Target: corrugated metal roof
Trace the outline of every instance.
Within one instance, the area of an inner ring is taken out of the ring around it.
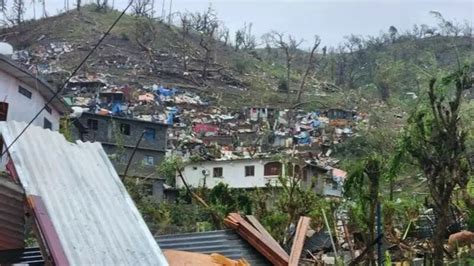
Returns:
[[[157,242],[163,250],[168,249],[201,253],[207,254],[218,253],[232,259],[237,259],[244,258],[252,265],[272,265],[269,261],[254,248],[243,239],[233,230],[221,230],[217,231],[203,232],[166,235],[161,235],[156,237]]]
[[[16,249],[24,247],[24,232],[25,228],[24,209],[24,192],[20,185],[14,183],[3,177],[0,177],[0,250],[9,249]]]
[[[27,195],[36,195],[41,197],[64,250],[66,257],[71,265],[168,265],[166,260],[104,151],[99,143],[69,143],[60,133],[32,126],[25,133],[10,149],[10,155],[13,160],[17,174]],[[0,122],[0,131],[7,145],[14,139],[25,126],[24,122]]]

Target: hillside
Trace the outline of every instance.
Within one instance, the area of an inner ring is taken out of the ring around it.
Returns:
[[[238,73],[235,69],[235,65],[238,60],[251,64],[257,61],[247,54],[233,49],[218,42],[216,51],[213,56],[215,62],[210,65],[208,78],[204,80],[200,75],[202,64],[201,56],[203,52],[195,35],[189,38],[187,45],[190,52],[187,72],[182,69],[180,38],[178,30],[162,23],[125,15],[112,31],[98,50],[88,61],[81,73],[103,74],[108,84],[120,86],[126,84],[139,87],[159,84],[199,90],[202,94],[217,99],[223,97],[223,102],[233,103],[239,107],[238,101],[253,104],[246,99],[252,99],[257,104],[265,105],[271,103],[258,93],[260,84],[265,84],[267,88],[272,88],[272,81],[263,75]],[[16,50],[27,50],[31,56],[25,60],[28,65],[37,65],[50,69],[44,73],[47,80],[59,85],[69,72],[73,70],[86,55],[119,14],[116,10],[105,13],[95,12],[93,7],[84,8],[80,13],[75,11],[39,20],[26,22],[19,26],[3,29],[0,34],[5,40],[13,45]],[[45,50],[51,49],[51,45],[66,43],[69,47],[66,52],[55,53],[44,55]],[[149,43],[149,47],[144,47],[144,43]]]
[[[285,59],[282,52],[276,48],[257,49],[255,53],[248,53],[216,41],[207,79],[202,77],[204,49],[200,45],[198,35],[193,31],[184,42],[179,28],[145,18],[125,15],[113,30],[96,53],[90,58],[82,70],[82,74],[98,74],[106,84],[120,86],[126,85],[139,88],[159,84],[198,91],[203,96],[222,106],[238,108],[245,106],[270,106],[289,107],[294,103],[293,96],[277,90],[286,76]],[[316,57],[316,66],[307,80],[303,97],[306,109],[337,107],[370,110],[372,105],[382,100],[398,108],[410,97],[407,93],[421,94],[426,78],[439,70],[448,71],[457,65],[456,60],[474,62],[473,38],[439,36],[423,37],[406,34],[391,39],[384,35],[364,39],[353,35],[337,48],[320,48]],[[72,11],[53,17],[27,22],[19,26],[2,29],[0,35],[18,50],[27,50],[30,56],[24,60],[27,66],[42,67],[39,71],[49,81],[59,86],[118,16],[119,11],[97,12],[91,5],[78,12]],[[291,78],[293,92],[298,87],[306,65],[307,51],[298,50],[292,63]],[[48,53],[55,44],[60,46],[66,44],[66,51]],[[187,70],[183,69],[183,49],[187,50]]]

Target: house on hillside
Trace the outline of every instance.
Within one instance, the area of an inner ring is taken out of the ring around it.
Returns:
[[[232,188],[263,188],[269,183],[275,186],[278,182],[277,177],[284,173],[284,166],[280,162],[269,159],[251,158],[244,159],[222,160],[204,161],[196,162],[187,164],[182,172],[189,186],[196,187],[204,186],[208,188],[212,188],[221,182],[227,184]],[[176,187],[183,188],[184,184],[178,175],[176,178]]]
[[[56,90],[47,83],[33,74],[21,67],[6,56],[0,54],[0,121],[11,121],[30,122],[33,117],[44,107],[47,102],[54,94]],[[39,126],[53,130],[59,130],[60,118],[63,114],[69,112],[69,108],[59,96],[53,100],[33,123],[33,125]]]
[[[136,145],[140,141],[134,155],[127,174],[133,176],[152,178],[158,178],[156,169],[159,164],[164,158],[166,152],[167,134],[167,124],[136,119],[85,112],[73,122],[75,126],[72,129],[73,139],[78,140],[94,142],[100,142],[114,165],[119,175],[123,173],[134,150]]]
[[[305,166],[306,172],[305,176],[303,179],[301,184],[306,187],[310,187],[313,191],[320,195],[330,197],[343,197],[343,187],[347,176],[347,172],[330,166],[325,166],[313,161],[307,163],[306,168]]]

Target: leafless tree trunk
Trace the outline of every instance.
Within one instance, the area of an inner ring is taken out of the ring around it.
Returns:
[[[188,69],[187,65],[188,49],[189,49],[188,44],[187,44],[190,26],[190,21],[189,17],[187,13],[181,13],[179,14],[181,26],[181,46],[183,65],[183,70],[185,73]]]
[[[13,11],[15,19],[16,24],[19,25],[23,22],[23,16],[25,11],[24,0],[14,0],[13,5]]]
[[[283,33],[273,31],[267,35],[263,38],[267,38],[267,43],[272,43],[276,47],[280,49],[285,53],[286,69],[286,74],[287,90],[288,98],[290,98],[291,88],[291,69],[293,60],[297,50],[303,41],[304,40],[296,41],[293,36],[289,35],[286,41]]]
[[[199,33],[200,37],[200,45],[204,50],[204,54],[202,72],[202,78],[206,79],[208,75],[208,69],[211,59],[211,55],[215,48],[215,35],[219,25],[218,20],[213,9],[210,6],[207,11],[202,13],[197,13],[192,15],[192,22],[191,24],[194,30]]]
[[[299,103],[301,100],[301,96],[304,89],[305,84],[307,77],[314,68],[315,57],[315,53],[321,41],[319,37],[320,36],[315,36],[315,39],[308,58],[308,62],[306,68],[306,69],[302,77],[297,95],[296,103]]]

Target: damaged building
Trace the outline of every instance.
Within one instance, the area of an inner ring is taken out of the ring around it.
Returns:
[[[100,142],[117,170],[122,175],[133,153],[133,157],[127,174],[131,176],[135,176],[151,178],[157,178],[156,168],[163,159],[166,153],[167,133],[167,124],[136,119],[92,113],[88,112],[84,112],[80,117],[74,119],[72,129],[73,138],[77,140],[95,142]]]

